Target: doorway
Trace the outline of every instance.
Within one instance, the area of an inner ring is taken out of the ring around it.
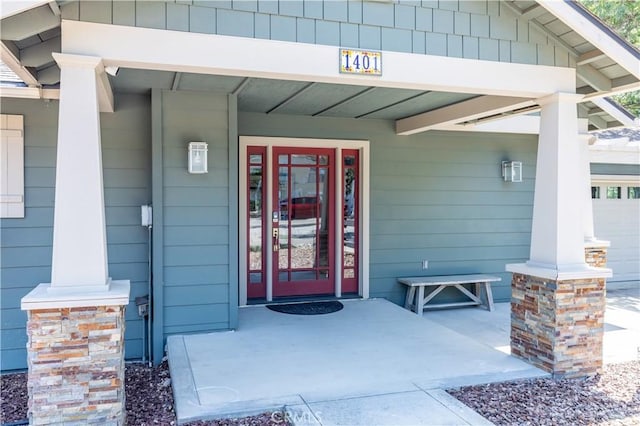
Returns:
[[[240,182],[242,189],[240,196],[240,304],[269,302],[280,299],[337,296],[368,296],[368,288],[363,279],[369,273],[362,263],[367,257],[363,249],[368,241],[361,235],[369,217],[361,209],[367,193],[362,165],[363,147],[369,148],[367,141],[337,141],[247,137],[241,137]]]

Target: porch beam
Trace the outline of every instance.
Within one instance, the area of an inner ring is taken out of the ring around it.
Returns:
[[[171,90],[174,91],[178,90],[182,74],[181,72],[176,72],[175,74],[174,72],[174,77],[172,85]]]
[[[39,83],[34,74],[22,65],[20,61],[14,54],[7,46],[4,42],[0,41],[0,57],[5,64],[10,69],[26,84],[31,87],[34,86],[39,86]]]
[[[603,27],[580,12],[579,6],[571,5],[572,2],[548,0],[536,0],[539,4],[569,27],[602,52],[606,52],[607,56],[624,68],[629,73],[640,79],[640,59],[638,54],[633,52],[633,49],[626,45],[619,39],[608,33]]]
[[[589,121],[596,127],[599,129],[606,129],[608,128],[608,124],[602,117],[598,116],[593,116],[593,115],[589,117]]]
[[[546,11],[544,8],[540,7],[536,4],[534,4],[534,5],[522,11],[522,13],[521,18],[527,20],[531,20],[536,18],[546,13]]]
[[[630,114],[626,113],[608,99],[606,98],[598,98],[596,99],[592,99],[591,101],[608,114],[618,121],[624,126],[628,126],[631,127],[635,125],[634,121],[634,117]]]
[[[592,66],[587,64],[588,65],[582,65],[577,67],[577,75],[579,79],[590,85],[598,91],[607,92],[611,91],[612,87],[612,81],[599,71]]]
[[[606,58],[606,54],[599,49],[595,49],[584,53],[579,56],[576,62],[578,66],[587,64]]]
[[[60,50],[61,44],[61,37],[55,37],[46,41],[24,49],[20,50],[20,60],[23,66],[34,67],[40,67],[48,63],[54,62],[51,54],[54,50],[56,52]]]
[[[445,126],[473,120],[480,118],[515,110],[521,108],[534,105],[534,100],[525,98],[490,96],[481,96],[472,99],[402,119],[396,120],[396,133],[399,135],[409,135],[433,129],[439,126]]]
[[[37,72],[37,77],[40,84],[45,85],[54,85],[60,82],[61,74],[61,69],[57,66],[55,62],[52,62],[50,66],[44,68]]]
[[[337,54],[338,47],[228,36],[168,31],[153,29],[64,20],[62,24],[63,52],[102,57],[105,66],[116,66],[154,70],[174,71],[312,82],[384,87],[521,97],[541,97],[557,91],[575,90],[575,70],[568,68],[477,60],[383,51],[383,76],[340,74]],[[250,55],[237,55],[238,51],[254,52]],[[202,52],[216,52],[216,55],[202,55]],[[424,70],[429,70],[427,79]],[[156,49],[159,44],[164,49]]]

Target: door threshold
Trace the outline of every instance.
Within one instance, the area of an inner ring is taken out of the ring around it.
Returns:
[[[360,295],[354,294],[347,294],[340,297],[325,295],[327,296],[296,296],[278,297],[269,303],[266,299],[250,299],[246,306],[263,306],[275,304],[300,303],[313,302],[336,301],[342,301],[363,299]]]

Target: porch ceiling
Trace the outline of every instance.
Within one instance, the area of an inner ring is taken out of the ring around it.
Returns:
[[[116,77],[110,76],[111,85],[116,93],[147,93],[152,87],[168,90],[203,90],[225,93],[237,92],[239,110],[244,112],[277,113],[298,115],[355,118],[369,118],[395,120],[456,103],[476,97],[476,95],[427,91],[333,84],[236,77],[130,69],[120,69]]]

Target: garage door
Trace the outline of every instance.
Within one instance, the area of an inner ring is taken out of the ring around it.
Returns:
[[[613,277],[608,281],[618,283],[636,281],[640,281],[640,183],[637,177],[630,177],[628,181],[618,180],[602,181],[594,180],[592,190],[595,235],[598,239],[610,241],[610,247],[608,253],[608,267],[613,268]]]

